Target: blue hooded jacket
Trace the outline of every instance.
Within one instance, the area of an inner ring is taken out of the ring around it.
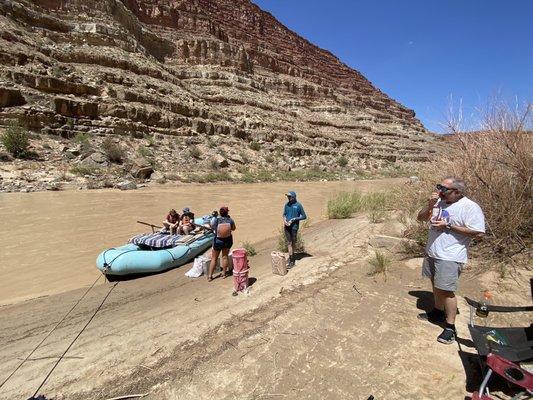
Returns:
[[[294,221],[290,227],[291,229],[295,230],[299,230],[299,221],[304,220],[307,218],[306,214],[303,207],[296,199],[296,193],[293,191],[286,193],[293,198],[285,204],[284,209],[283,216],[286,221],[293,219]]]

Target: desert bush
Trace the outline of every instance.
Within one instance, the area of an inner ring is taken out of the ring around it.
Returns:
[[[278,242],[278,250],[282,252],[288,252],[288,244],[285,235],[284,231],[284,227],[283,227],[279,229]],[[294,248],[295,253],[300,253],[305,251],[305,244],[301,235],[300,231],[298,231],[297,237],[295,245],[295,250]]]
[[[307,228],[309,228],[312,224],[312,219],[308,217],[302,222],[302,227],[306,229]]]
[[[501,258],[508,258],[515,254],[528,251],[531,247],[533,228],[533,155],[531,151],[533,147],[531,104],[513,109],[502,102],[493,102],[482,114],[482,121],[479,130],[472,132],[464,132],[460,127],[462,118],[451,115],[448,124],[451,134],[445,138],[442,146],[445,150],[437,152],[434,162],[420,177],[420,181],[416,188],[411,185],[404,190],[404,200],[402,204],[414,205],[417,209],[423,205],[436,184],[445,176],[458,176],[465,180],[467,187],[467,196],[478,203],[485,214],[487,229],[487,234],[476,250],[490,257]]]
[[[70,172],[75,175],[81,176],[92,175],[101,175],[102,173],[102,169],[98,167],[82,165],[76,165],[70,169]]]
[[[145,146],[140,146],[137,151],[139,155],[140,155],[145,158],[149,158],[153,156],[153,154],[151,150]]]
[[[109,137],[104,139],[101,145],[101,149],[106,156],[110,162],[120,164],[122,163],[125,157],[125,153],[124,149],[119,145],[121,144],[117,144]]]
[[[274,162],[275,160],[274,156],[270,155],[272,154],[267,154],[269,155],[265,156],[265,161],[270,164]]]
[[[339,166],[342,167],[346,167],[348,163],[348,159],[344,156],[340,156],[337,161]]]
[[[199,159],[201,156],[201,152],[199,148],[195,145],[193,145],[189,147],[189,153],[190,157],[197,159]]]
[[[210,183],[215,182],[229,182],[234,181],[232,177],[228,172],[224,171],[218,172],[211,172],[203,174],[191,174],[187,176],[182,179],[183,182]]]
[[[2,143],[8,152],[13,156],[17,158],[26,158],[29,154],[29,134],[27,129],[21,126],[16,123],[12,123],[6,128],[5,132],[1,135],[0,139]]]
[[[394,200],[394,193],[391,191],[381,191],[379,192],[371,192],[367,194],[362,197],[362,208],[367,211],[384,211],[392,208]]]
[[[341,219],[350,218],[352,215],[354,213],[360,209],[362,205],[362,198],[361,194],[357,191],[351,192],[341,192],[335,197],[327,201],[327,215],[329,219]]]
[[[370,212],[370,217],[373,222],[381,222],[380,220],[384,219],[386,210],[391,209],[395,198],[393,192],[373,192],[363,195],[356,191],[351,192],[342,192],[338,194],[327,202],[327,215],[329,219],[339,219],[350,218],[354,213],[364,211]]]
[[[72,139],[72,142],[76,144],[80,145],[82,154],[87,154],[91,151],[92,147],[89,135],[85,133],[78,132]]]
[[[386,254],[380,251],[375,250],[375,254],[373,258],[369,260],[369,264],[371,265],[372,269],[369,273],[370,276],[372,276],[383,273],[385,276],[391,263],[391,261]]]
[[[242,247],[243,248],[245,249],[248,256],[252,257],[258,254],[255,248],[250,242],[246,241],[247,242],[243,242]]]
[[[261,148],[261,144],[257,142],[253,141],[250,144],[250,149],[254,150],[255,151],[259,151]]]

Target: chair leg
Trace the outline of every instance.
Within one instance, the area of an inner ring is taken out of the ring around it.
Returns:
[[[490,368],[489,368],[487,373],[481,384],[479,391],[479,395],[482,396],[485,394],[485,391],[488,397],[489,393],[489,392],[487,388],[488,382],[493,372]]]

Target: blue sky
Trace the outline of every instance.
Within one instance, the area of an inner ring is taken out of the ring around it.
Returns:
[[[429,130],[442,133],[451,95],[456,105],[461,101],[466,128],[476,128],[476,109],[485,105],[495,95],[514,103],[516,98],[522,104],[533,101],[533,0],[382,0],[366,1],[344,0],[252,0],[256,4],[272,14],[287,27],[319,46],[329,50],[349,66],[358,70],[377,87],[406,106],[415,110],[417,116]]]

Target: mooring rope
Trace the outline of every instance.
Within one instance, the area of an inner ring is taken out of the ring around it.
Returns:
[[[39,391],[44,385],[55,369],[65,356],[70,349],[92,321],[107,299],[113,290],[118,284],[120,282],[115,282],[117,283],[113,284],[104,298],[91,317],[65,350],[48,373],[33,395],[30,399],[35,399],[35,397]]]
[[[48,333],[37,345],[26,357],[10,374],[0,385],[1,389],[11,378],[26,362],[40,347],[47,339],[63,322],[70,314],[79,304],[100,279],[103,275],[99,275],[97,279],[93,283],[70,309],[52,329]]]

